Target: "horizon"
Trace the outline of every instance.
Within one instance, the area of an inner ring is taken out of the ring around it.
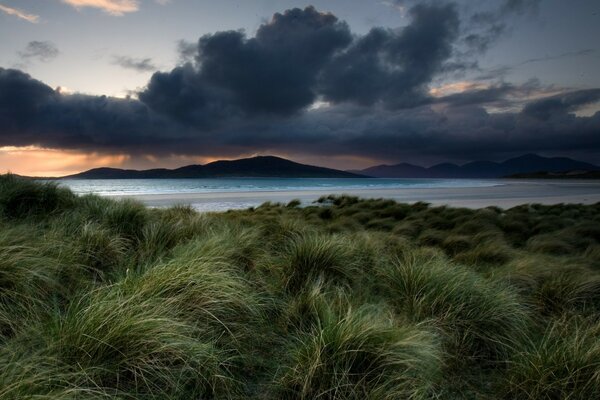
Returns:
[[[355,173],[359,175],[369,169],[381,167],[392,167],[400,165],[407,165],[425,169],[429,169],[443,165],[451,165],[460,167],[464,167],[473,163],[491,163],[500,164],[517,159],[528,157],[532,157],[549,159],[564,159],[579,162],[581,161],[567,157],[547,157],[534,153],[526,153],[520,155],[499,161],[484,160],[478,159],[463,163],[440,162],[430,165],[422,165],[402,162],[393,164],[379,164],[360,169],[337,169],[315,164],[307,164],[299,162],[293,159],[281,157],[273,155],[256,155],[248,157],[214,160],[201,164],[187,164],[170,168],[164,168],[159,166],[152,168],[145,169],[127,168],[123,168],[107,166],[101,166],[79,171],[66,175],[22,175],[30,178],[65,178],[71,176],[96,170],[107,169],[111,169],[131,171],[146,171],[155,169],[172,171],[181,168],[193,166],[204,166],[222,161],[238,161],[259,158],[277,158],[307,166],[311,166],[323,168],[329,168],[336,171]],[[10,170],[5,173],[12,174],[21,175]],[[591,166],[600,168],[600,166],[590,163]],[[377,178],[377,176],[363,175],[367,177]]]
[[[47,2],[0,0],[0,35],[8,39],[0,42],[0,171],[32,176],[63,176],[100,167],[131,169],[172,168],[215,161],[271,155],[306,164],[342,170],[361,170],[375,165],[407,163],[427,167],[448,161],[458,165],[478,160],[500,162],[529,152],[546,157],[565,157],[600,165],[600,56],[595,38],[600,36],[600,6],[593,1],[486,0],[475,5],[464,0],[444,1],[393,0],[387,1],[228,1],[220,2],[176,0],[52,0]]]

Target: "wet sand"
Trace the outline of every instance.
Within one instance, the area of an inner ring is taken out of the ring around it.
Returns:
[[[121,198],[135,198],[150,206],[159,207],[171,206],[177,204],[189,204],[201,211],[220,211],[235,208],[245,208],[259,205],[267,201],[285,203],[293,199],[299,199],[305,204],[312,202],[321,196],[331,194],[345,194],[368,198],[387,198],[409,203],[424,201],[436,205],[447,205],[459,207],[478,208],[492,206],[507,208],[522,204],[533,203],[548,204],[571,203],[592,204],[600,202],[600,181],[522,180],[524,181],[506,181],[498,186],[470,188],[418,188],[337,190],[333,189],[320,190],[262,191],[196,193],[137,195],[117,196]]]

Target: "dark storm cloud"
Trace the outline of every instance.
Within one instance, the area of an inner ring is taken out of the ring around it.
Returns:
[[[341,154],[361,155],[392,162],[407,161],[418,162],[419,159],[450,160],[495,159],[531,152],[569,152],[573,155],[590,153],[599,161],[600,151],[600,111],[591,117],[578,117],[571,113],[556,115],[550,120],[535,119],[523,112],[488,113],[482,106],[465,105],[458,108],[454,107],[437,110],[427,106],[401,110],[371,109],[367,112],[351,106],[319,110],[277,126],[270,126],[267,130],[259,129],[253,132],[254,140],[262,143],[262,148],[267,147],[288,152],[293,151],[330,156]],[[277,140],[282,129],[287,133],[285,142]]]
[[[195,60],[167,72],[157,72],[152,78],[147,89],[138,96],[154,110],[201,127],[213,126],[223,119],[261,115],[291,115],[304,109],[319,98],[336,103],[349,102],[364,105],[380,103],[392,108],[412,107],[427,101],[426,88],[436,74],[442,71],[463,68],[462,64],[448,63],[458,33],[459,21],[456,9],[451,5],[417,5],[410,10],[411,24],[399,30],[376,28],[363,36],[352,36],[347,25],[330,14],[319,13],[312,7],[290,10],[274,16],[272,20],[259,28],[254,38],[247,38],[244,33],[237,31],[220,32],[200,38],[196,48]],[[182,55],[189,60],[193,53],[190,44],[182,43],[180,47]]]
[[[517,18],[530,17],[536,15],[539,8],[540,0],[482,0],[477,2],[469,0],[395,0],[388,3],[399,7],[410,16],[416,7],[422,7],[426,9],[432,9],[445,7],[452,7],[460,23],[453,39],[451,56],[446,60],[440,72],[450,77],[462,77],[467,71],[479,69],[478,57],[486,52],[501,38],[511,31],[512,26]]]
[[[112,63],[127,69],[131,69],[140,72],[150,72],[158,70],[151,58],[134,58],[127,56],[114,55]]]
[[[17,70],[5,69],[0,68],[0,122],[1,132],[9,130],[17,132],[21,131],[30,120],[31,117],[36,115],[40,107],[51,99],[55,94],[51,88],[39,81],[31,79],[29,76]]]
[[[19,57],[25,61],[37,60],[38,61],[47,62],[52,60],[58,56],[60,52],[56,46],[52,42],[48,41],[30,41],[27,45],[24,50],[18,52]]]
[[[182,64],[194,61],[197,51],[197,43],[193,42],[189,42],[185,40],[179,40],[177,43],[177,52],[179,55],[181,65]]]
[[[146,90],[139,95],[140,99],[156,111],[202,126],[231,114],[250,115],[261,114],[290,115],[313,103],[316,98],[315,86],[319,72],[330,60],[335,51],[347,46],[352,39],[348,26],[331,14],[319,13],[312,6],[303,10],[294,9],[275,15],[270,22],[262,25],[253,38],[249,38],[241,31],[227,31],[201,37],[196,48],[195,60],[166,73],[160,72],[154,74]],[[187,56],[191,56],[189,46],[183,46]]]
[[[193,46],[182,44],[187,62],[167,72],[156,72],[138,100],[61,93],[17,70],[0,69],[0,146],[38,145],[48,147],[134,154],[228,155],[233,156],[255,152],[321,156],[352,155],[390,161],[412,160],[419,158],[456,160],[490,158],[527,152],[590,152],[600,156],[600,113],[590,116],[577,116],[575,112],[600,100],[600,89],[566,91],[560,95],[544,96],[559,89],[545,86],[534,80],[520,85],[504,83],[489,86],[475,85],[461,93],[432,98],[428,91],[430,84],[449,71],[458,68],[454,55],[461,30],[456,6],[424,3],[409,10],[410,24],[396,30],[377,28],[364,35],[352,35],[347,25],[330,14],[319,13],[313,8],[287,10],[261,26],[253,38],[234,30],[201,37]],[[514,111],[491,113],[490,108]]]
[[[411,107],[424,102],[426,97],[426,87],[436,74],[440,72],[452,53],[452,45],[458,34],[459,21],[456,9],[453,5],[431,6],[417,5],[410,10],[411,24],[401,30],[395,30],[379,28],[373,29],[365,36],[357,38],[348,49],[334,58],[323,71],[320,89],[325,99],[334,102],[351,102],[368,105],[380,102],[392,108]]]
[[[570,92],[534,101],[526,105],[523,110],[522,114],[542,120],[547,120],[554,118],[562,117],[569,113],[577,110],[583,106],[600,101],[600,89],[589,89]]]
[[[140,151],[149,151],[167,141],[175,141],[179,139],[174,132],[185,132],[173,121],[167,121],[151,112],[145,105],[135,100],[119,99],[102,96],[93,96],[77,94],[68,95],[62,94],[39,81],[20,71],[0,68],[0,146],[13,145],[13,146],[38,145],[49,147],[102,151],[123,150],[134,152],[145,142],[147,148]]]
[[[523,89],[512,87],[499,87],[487,92],[468,91],[461,99],[449,96],[440,101],[441,109],[426,105],[408,109],[393,110],[382,107],[367,107],[349,104],[322,108],[284,118],[269,118],[239,119],[213,130],[188,130],[173,120],[160,117],[140,101],[81,95],[64,95],[18,71],[0,69],[0,145],[32,145],[106,152],[116,151],[134,154],[234,155],[251,152],[284,152],[288,154],[333,156],[340,155],[356,155],[388,160],[405,160],[417,157],[431,157],[439,159],[457,159],[488,158],[531,151],[547,151],[600,152],[600,113],[587,117],[577,117],[571,112],[600,99],[600,90],[575,91],[559,96],[553,96],[531,102],[520,112],[490,114],[472,98],[479,98],[480,103],[500,100],[505,93]],[[538,118],[542,107],[550,107],[551,119]]]
[[[256,151],[328,157],[343,155],[355,155],[390,162],[406,161],[420,163],[424,160],[445,161],[453,160],[502,159],[528,152],[557,153],[570,152],[571,156],[590,154],[586,158],[599,160],[600,152],[600,112],[590,117],[577,117],[572,114],[564,115],[552,121],[541,121],[518,112],[490,114],[480,106],[467,106],[437,110],[427,106],[401,110],[377,109],[365,109],[351,105],[320,109],[273,124],[250,123],[234,130],[220,131],[220,151]]]

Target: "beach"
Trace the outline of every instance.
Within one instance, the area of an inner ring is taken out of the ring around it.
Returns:
[[[438,188],[385,188],[357,189],[347,188],[339,189],[333,188],[314,190],[235,191],[200,193],[174,193],[125,195],[113,196],[119,198],[134,198],[151,207],[164,207],[180,204],[188,204],[200,211],[219,211],[257,206],[267,201],[285,203],[297,198],[304,204],[309,204],[322,196],[331,194],[338,195],[344,194],[366,198],[384,198],[393,199],[399,202],[413,203],[421,201],[437,205],[447,205],[456,207],[479,208],[493,206],[508,208],[522,204],[535,203],[548,205],[561,203],[590,204],[600,202],[600,181],[534,180],[503,181],[494,186]]]

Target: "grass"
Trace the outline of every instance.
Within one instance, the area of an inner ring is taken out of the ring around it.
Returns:
[[[321,305],[324,309],[313,321],[311,325],[298,332],[292,333],[287,349],[288,359],[284,361],[281,372],[275,382],[281,398],[296,399],[370,399],[425,398],[432,393],[431,389],[437,377],[440,365],[439,352],[435,336],[415,326],[397,321],[390,312],[382,311],[380,306],[364,305],[356,309],[349,307],[339,310],[330,309],[325,305]]]
[[[515,355],[514,359],[510,362],[506,377],[506,395],[513,399],[587,399],[596,398],[600,392],[600,325],[598,321],[582,319],[577,317],[572,318],[562,317],[549,324],[543,334],[535,338],[529,343],[527,349]]]
[[[386,292],[386,296],[398,312],[417,322],[426,321],[438,328],[444,340],[448,361],[454,363],[468,362],[487,363],[506,360],[527,334],[529,316],[526,308],[520,302],[514,290],[490,279],[485,279],[475,272],[446,260],[443,256],[417,250],[407,252],[402,257],[383,267],[380,272],[380,281]]]
[[[382,199],[365,200],[347,196],[325,196],[314,205],[292,201],[287,204],[268,203],[246,210],[201,214],[186,206],[150,210],[133,201],[115,201],[95,196],[76,196],[54,184],[0,176],[0,399],[166,399],[510,399],[589,399],[600,394],[600,227],[600,205],[523,205],[511,209],[487,208],[479,210],[431,206],[423,202],[410,205]]]

